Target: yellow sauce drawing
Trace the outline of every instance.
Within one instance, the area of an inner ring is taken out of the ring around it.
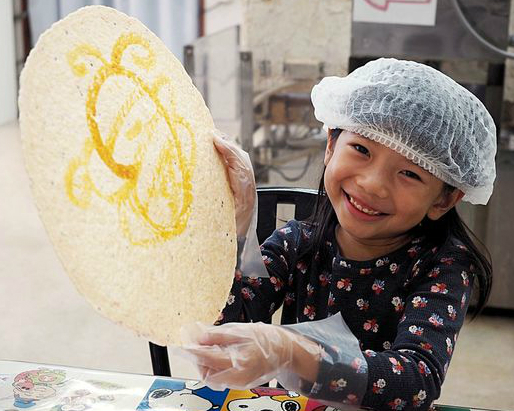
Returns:
[[[130,55],[132,64],[141,70],[150,71],[156,64],[155,54],[146,40],[137,34],[127,34],[119,37],[112,49],[110,62],[105,59],[99,50],[88,44],[80,45],[68,53],[67,60],[74,74],[79,77],[84,77],[94,70],[88,89],[85,104],[86,118],[89,134],[79,155],[69,163],[65,176],[65,186],[68,197],[75,206],[88,208],[94,195],[117,208],[120,229],[133,245],[150,245],[165,241],[183,232],[186,227],[192,203],[192,176],[196,161],[196,143],[190,124],[175,111],[173,98],[168,105],[160,99],[159,93],[164,86],[171,88],[171,79],[163,75],[157,77],[151,84],[147,84],[137,73],[122,64],[122,59],[130,47],[133,51]],[[102,113],[97,112],[102,89],[109,80],[129,80],[131,90],[111,122],[103,136],[97,119]],[[95,183],[91,173],[90,166],[93,154],[103,163],[110,179],[118,182],[115,190],[104,190]],[[169,138],[159,145],[160,150],[153,164],[145,163],[149,144],[157,140],[156,126],[163,122]],[[116,160],[115,152],[124,142],[137,145],[130,164]],[[143,99],[150,100],[151,113],[146,113],[144,118],[133,109]],[[178,130],[180,127],[187,134],[189,147],[187,151],[182,145]],[[144,166],[151,168],[150,177],[142,175]],[[94,59],[101,65],[85,64]],[[137,49],[145,51],[144,55],[136,54]],[[127,123],[126,132],[121,131]]]

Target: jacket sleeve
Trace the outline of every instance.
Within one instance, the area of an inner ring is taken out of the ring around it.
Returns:
[[[274,231],[272,235],[261,245],[261,252],[263,260],[269,274],[269,278],[247,277],[241,271],[236,270],[233,283],[225,306],[215,324],[218,325],[229,322],[269,322],[273,313],[280,307],[292,281],[291,277],[293,272],[291,268],[295,266],[298,249],[298,243],[302,234],[301,224],[293,219],[283,227]]]
[[[468,306],[472,283],[474,277],[470,254],[461,246],[454,245],[423,266],[415,267],[408,286],[409,292],[404,313],[398,325],[396,337],[390,349],[380,352],[368,350],[363,352],[367,366],[368,378],[366,391],[362,399],[356,398],[347,388],[351,384],[341,384],[352,378],[353,374],[359,369],[322,358],[317,380],[310,388],[309,396],[334,403],[348,403],[348,397],[365,407],[369,407],[376,410],[428,410],[432,402],[439,397],[442,385],[452,356],[459,331],[463,323]]]

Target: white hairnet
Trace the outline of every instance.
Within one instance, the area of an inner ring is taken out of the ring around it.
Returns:
[[[486,204],[492,193],[495,176],[496,128],[492,118],[482,103],[470,92],[447,76],[428,66],[416,62],[382,58],[370,62],[344,77],[327,77],[314,87],[311,95],[316,118],[328,128],[338,128],[357,133],[391,148],[425,169],[443,181],[465,192],[464,200],[476,204]]]

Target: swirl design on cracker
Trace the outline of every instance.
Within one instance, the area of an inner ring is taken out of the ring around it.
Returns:
[[[70,161],[64,176],[67,196],[75,206],[87,209],[96,198],[106,202],[117,208],[118,223],[123,234],[133,245],[148,246],[166,241],[180,234],[185,230],[190,215],[193,198],[192,189],[192,176],[196,162],[196,144],[191,125],[178,113],[174,101],[172,80],[164,75],[152,73],[156,63],[156,57],[147,40],[137,34],[129,33],[119,37],[113,46],[109,62],[96,47],[83,43],[67,53],[67,61],[75,76],[89,79],[85,101],[85,111],[89,135],[85,139],[81,153]],[[113,111],[112,100],[123,102]],[[139,72],[153,80],[147,82]]]

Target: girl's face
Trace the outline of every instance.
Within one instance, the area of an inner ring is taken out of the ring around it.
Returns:
[[[459,201],[463,194],[459,189],[449,193],[443,190],[443,182],[401,155],[381,144],[354,133],[343,131],[337,139],[329,137],[325,157],[326,170],[324,179],[326,191],[345,235],[362,244],[393,244],[397,240],[404,239],[410,229],[420,223],[425,216],[434,220],[439,218]]]

